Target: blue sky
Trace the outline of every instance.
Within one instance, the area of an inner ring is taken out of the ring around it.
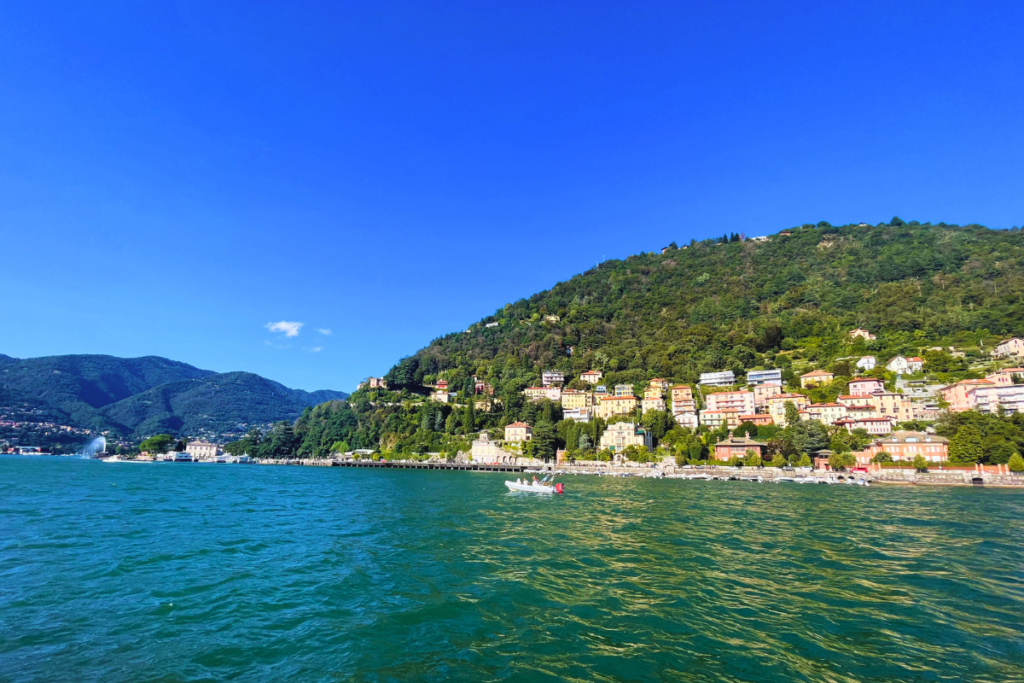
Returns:
[[[217,371],[249,370],[298,388],[347,390],[432,340],[606,259],[733,231],[756,235],[818,220],[878,222],[892,217],[1007,227],[1024,224],[1024,40],[1021,2],[698,3],[393,3],[179,2],[0,3],[0,287],[0,352],[20,357],[70,353],[161,355]]]

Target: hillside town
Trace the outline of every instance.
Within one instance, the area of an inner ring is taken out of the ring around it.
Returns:
[[[1024,340],[1013,338],[999,343],[991,352],[990,370],[984,378],[964,380],[946,385],[929,380],[923,357],[897,355],[888,359],[865,356],[849,359],[857,375],[843,381],[831,401],[813,400],[812,393],[828,393],[837,386],[835,373],[822,368],[811,369],[785,382],[782,369],[748,370],[742,383],[731,369],[703,373],[695,384],[677,383],[658,377],[641,384],[604,384],[605,373],[595,368],[571,377],[561,370],[543,371],[540,384],[521,390],[526,402],[549,401],[561,407],[563,419],[585,424],[599,418],[607,423],[595,449],[612,453],[613,462],[625,461],[628,449],[653,450],[651,431],[643,426],[644,415],[658,411],[668,413],[679,427],[695,431],[726,431],[728,436],[713,445],[714,458],[722,462],[756,456],[759,461],[768,444],[749,437],[750,427],[786,427],[794,420],[819,422],[827,428],[862,437],[863,448],[852,453],[854,467],[867,467],[881,457],[892,462],[921,460],[934,466],[949,461],[949,439],[936,435],[930,425],[945,414],[972,411],[1010,416],[1024,409],[1024,367],[1013,366],[1012,360],[1024,358]],[[485,432],[472,444],[471,456],[475,461],[499,463],[524,462],[522,447],[532,439],[532,425],[516,422],[505,426],[503,440]],[[454,405],[460,397],[443,378],[430,385],[429,400]],[[489,410],[493,400],[493,387],[473,377],[478,407]],[[828,470],[830,451],[825,450],[814,457],[816,466]],[[849,331],[850,338],[876,339],[869,330],[859,328]],[[383,378],[369,378],[362,386],[388,388]],[[557,452],[560,463],[566,452]]]

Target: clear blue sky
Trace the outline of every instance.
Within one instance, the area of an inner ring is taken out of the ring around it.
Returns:
[[[893,217],[1008,227],[1024,223],[1024,2],[580,3],[197,2],[7,2],[0,4],[0,287],[0,352],[21,357],[69,353],[158,354],[217,371],[249,370],[298,388],[346,390],[438,337],[609,258],[733,231],[756,235],[818,220],[879,222]],[[295,337],[265,327],[281,321],[304,323]]]

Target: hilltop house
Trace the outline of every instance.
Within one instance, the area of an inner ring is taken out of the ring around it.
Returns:
[[[603,377],[603,372],[596,370],[591,370],[580,374],[580,380],[589,384],[596,385],[600,383]]]
[[[867,372],[875,368],[877,364],[876,356],[863,356],[856,362],[855,366],[862,371]]]
[[[1024,339],[1014,337],[998,344],[992,351],[992,355],[998,357],[1019,357],[1024,356]]]
[[[801,387],[805,388],[818,386],[832,382],[834,378],[834,374],[828,371],[822,369],[818,369],[804,374],[800,376]]]
[[[886,369],[897,374],[913,374],[921,371],[923,367],[923,360],[919,357],[913,357],[909,358],[899,355],[887,362]]]
[[[856,396],[867,396],[877,391],[884,391],[884,384],[882,380],[874,378],[859,378],[850,381],[848,384],[848,389],[851,395]]]

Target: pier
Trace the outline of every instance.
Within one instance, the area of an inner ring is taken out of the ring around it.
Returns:
[[[493,465],[470,463],[450,463],[406,461],[339,460],[327,459],[286,459],[278,460],[264,459],[256,462],[262,465],[282,465],[336,467],[408,469],[427,470],[440,470],[494,472],[524,472],[528,466],[507,464]]]

